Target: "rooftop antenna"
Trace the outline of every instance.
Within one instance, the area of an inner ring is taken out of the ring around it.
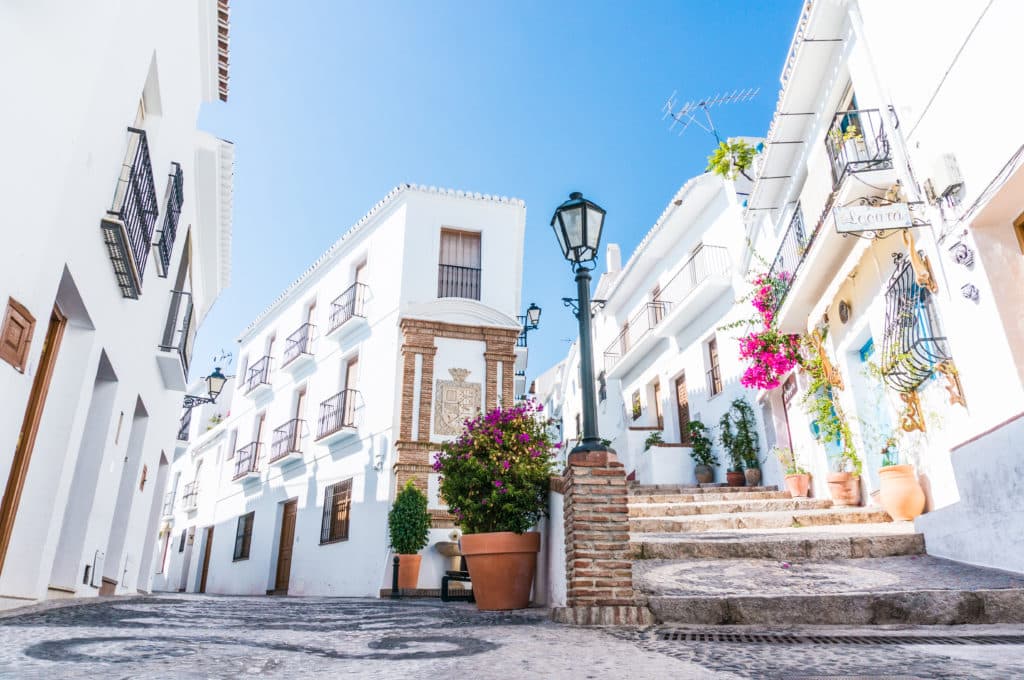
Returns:
[[[664,114],[662,119],[671,118],[670,131],[674,130],[679,127],[678,135],[682,135],[690,125],[694,124],[714,136],[718,144],[722,141],[714,125],[710,111],[712,107],[728,104],[748,102],[758,95],[759,88],[749,88],[721,93],[696,101],[688,101],[679,106],[675,90],[664,105],[662,110]],[[699,117],[702,112],[706,122],[702,121]]]

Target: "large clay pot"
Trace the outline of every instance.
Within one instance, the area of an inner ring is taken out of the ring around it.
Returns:
[[[743,471],[737,471],[729,470],[726,474],[727,485],[731,487],[742,487],[746,485],[746,478]]]
[[[399,589],[413,589],[417,588],[421,562],[421,554],[398,554],[399,562],[398,585]]]
[[[760,486],[762,477],[761,469],[757,468],[747,468],[744,472],[745,480],[747,486],[755,487]]]
[[[785,485],[787,490],[792,498],[807,498],[810,481],[810,474],[787,474],[785,477]]]
[[[537,531],[518,534],[511,532],[491,532],[493,533],[465,534],[460,539],[461,550],[466,559],[477,607],[481,610],[501,610],[520,609],[528,607],[536,567],[537,555],[540,548],[540,535]]]
[[[924,511],[926,500],[925,495],[915,475],[913,467],[907,464],[882,467],[879,471],[880,485],[879,499],[882,506],[894,520],[901,521],[913,520]]]
[[[860,504],[860,478],[849,472],[835,472],[828,474],[827,481],[831,497],[834,505],[839,506],[856,506]]]
[[[714,482],[714,467],[708,465],[699,464],[695,466],[695,475],[696,479],[699,484],[706,484]]]

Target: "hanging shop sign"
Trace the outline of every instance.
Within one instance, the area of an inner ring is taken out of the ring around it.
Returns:
[[[909,228],[915,226],[907,203],[892,203],[881,205],[861,205],[839,206],[833,208],[837,233],[851,234]]]

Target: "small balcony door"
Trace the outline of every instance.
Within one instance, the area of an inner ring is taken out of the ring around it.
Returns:
[[[293,499],[282,504],[282,518],[275,578],[275,586],[272,594],[281,595],[287,595],[290,582],[290,577],[297,511],[297,500]]]
[[[344,423],[349,424],[353,422],[355,397],[353,390],[358,390],[358,382],[359,364],[358,355],[348,360],[345,369],[345,381],[344,388],[346,392],[344,400]]]
[[[691,437],[688,425],[690,421],[690,412],[685,373],[679,376],[675,381],[676,397],[678,413],[680,438],[681,443],[688,446],[692,445]]]

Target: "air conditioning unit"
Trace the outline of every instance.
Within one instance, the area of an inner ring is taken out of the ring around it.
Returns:
[[[937,197],[945,197],[958,192],[963,186],[963,179],[954,154],[946,153],[936,157],[932,164],[931,181],[933,189]]]

